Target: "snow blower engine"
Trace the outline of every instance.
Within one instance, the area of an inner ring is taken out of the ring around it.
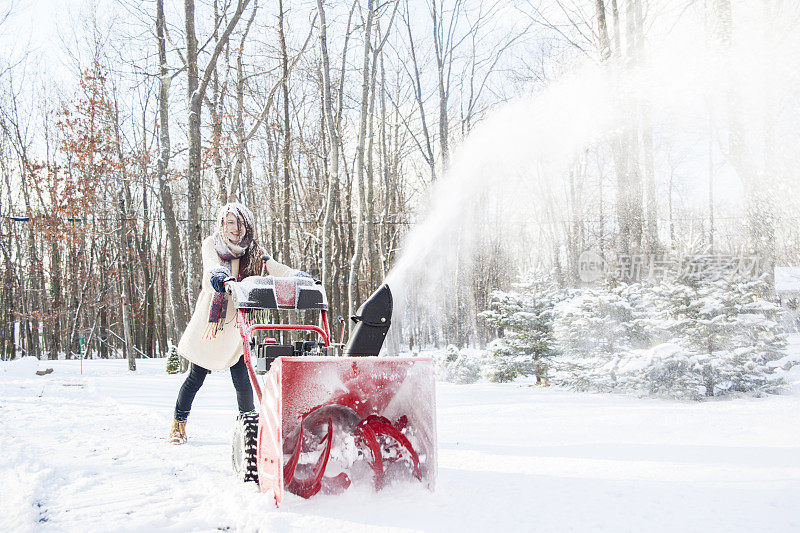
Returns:
[[[237,322],[242,338],[245,363],[259,402],[258,414],[244,413],[237,418],[233,442],[233,469],[242,481],[256,481],[262,492],[272,491],[277,505],[281,504],[285,490],[307,499],[318,493],[333,494],[343,492],[352,485],[365,484],[379,490],[388,484],[399,482],[421,483],[433,491],[437,471],[436,452],[435,398],[433,366],[431,358],[378,356],[391,324],[392,294],[386,284],[371,296],[351,319],[356,323],[346,346],[341,343],[344,333],[344,321],[339,317],[342,329],[339,344],[331,344],[327,312],[328,306],[323,286],[311,278],[291,277],[252,276],[226,285],[237,308]],[[292,311],[318,312],[319,324],[268,323],[262,318],[272,309]],[[316,336],[315,340],[296,340],[290,344],[280,344],[270,336],[256,344],[254,337],[258,331],[281,331]]]

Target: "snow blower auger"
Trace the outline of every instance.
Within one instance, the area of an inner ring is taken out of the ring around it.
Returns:
[[[226,284],[237,307],[237,323],[242,336],[245,362],[259,402],[258,419],[239,416],[234,434],[233,455],[234,469],[241,480],[257,480],[261,492],[272,491],[277,505],[281,503],[285,489],[306,499],[318,493],[333,494],[343,492],[352,484],[365,484],[379,490],[388,484],[405,481],[419,482],[433,491],[437,471],[434,379],[432,359],[422,357],[377,357],[391,323],[392,297],[388,286],[383,286],[370,297],[352,319],[357,323],[346,347],[331,344],[327,312],[327,300],[323,287],[308,277],[286,278],[255,276]],[[260,323],[256,320],[264,309],[319,311],[319,325]],[[315,333],[322,342],[296,340],[293,344],[279,344],[272,337],[255,344],[254,333],[267,330],[277,330]],[[256,353],[255,369],[252,363],[253,349]]]

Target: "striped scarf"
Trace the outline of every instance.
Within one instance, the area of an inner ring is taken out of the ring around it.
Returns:
[[[242,260],[251,248],[257,248],[254,239],[254,218],[251,211],[241,203],[228,203],[219,210],[217,229],[213,235],[213,241],[215,249],[220,259],[220,266],[232,272],[231,263],[233,259],[240,259],[240,267],[237,274],[237,282],[242,280],[246,264],[250,262]],[[227,293],[215,292],[213,297],[209,314],[209,324],[206,337],[214,338],[218,332],[223,330],[226,316],[228,297]],[[230,242],[225,235],[225,220],[228,213],[233,213],[245,230],[244,234],[240,242],[236,244]]]

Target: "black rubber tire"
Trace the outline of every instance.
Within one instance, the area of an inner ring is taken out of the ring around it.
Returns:
[[[258,482],[257,465],[257,443],[258,415],[254,412],[240,413],[237,417],[233,433],[232,452],[232,463],[234,474],[243,482],[253,481]]]

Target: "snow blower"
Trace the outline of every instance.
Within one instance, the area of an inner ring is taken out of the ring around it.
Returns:
[[[259,402],[258,413],[238,416],[234,433],[232,458],[234,471],[242,481],[256,481],[262,492],[272,491],[277,506],[281,504],[285,490],[307,499],[319,493],[332,494],[343,492],[352,485],[363,484],[378,490],[389,484],[400,482],[420,483],[433,491],[437,471],[434,376],[432,359],[423,357],[377,357],[391,324],[392,298],[389,287],[384,285],[367,300],[352,319],[356,324],[347,345],[334,344],[330,340],[327,299],[322,285],[309,278],[253,276],[226,285],[237,307],[237,324],[241,332],[245,362]],[[265,315],[273,310],[319,311],[319,325],[266,323]],[[292,331],[315,334],[317,341],[299,340],[291,344],[279,344],[275,338],[267,337],[260,342],[255,339],[258,331]]]

